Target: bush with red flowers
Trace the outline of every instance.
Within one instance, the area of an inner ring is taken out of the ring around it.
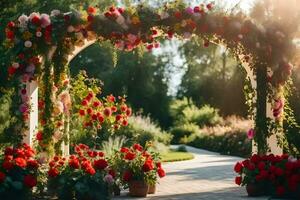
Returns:
[[[159,159],[159,154],[152,152],[148,152],[146,148],[143,147],[139,144],[133,144],[130,148],[124,147],[119,150],[114,157],[114,165],[118,172],[118,175],[125,188],[132,181],[142,181],[149,185],[155,185],[158,177],[163,178],[166,174],[163,168]]]
[[[37,179],[39,164],[35,157],[35,151],[29,146],[25,144],[16,147],[7,147],[4,151],[0,158],[0,199],[31,199],[32,195],[32,189],[37,186]]]
[[[236,185],[247,186],[253,184],[257,185],[260,189],[260,195],[270,194],[281,197],[284,196],[292,197],[298,199],[299,199],[300,195],[299,189],[300,187],[300,160],[299,160],[287,155],[275,156],[273,154],[264,156],[260,156],[255,154],[249,158],[236,164],[234,168],[235,172],[239,174],[235,179]]]
[[[75,146],[75,154],[71,155],[67,158],[56,156],[49,162],[48,181],[48,190],[54,192],[54,195],[59,197],[59,199],[94,199],[92,200],[102,199],[100,200],[110,199],[111,195],[111,186],[113,185],[115,177],[114,176],[106,158],[103,152],[98,151],[91,149],[86,145],[80,144]]]

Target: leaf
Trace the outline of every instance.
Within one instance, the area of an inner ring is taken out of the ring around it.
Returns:
[[[22,190],[23,186],[23,184],[22,183],[18,181],[15,181],[10,184],[17,190]]]

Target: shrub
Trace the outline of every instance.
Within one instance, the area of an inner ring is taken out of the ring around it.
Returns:
[[[170,130],[173,136],[172,143],[176,144],[183,143],[185,143],[181,140],[184,138],[190,137],[192,135],[198,135],[199,129],[200,128],[196,125],[192,123],[190,124],[185,124],[176,126]]]
[[[251,140],[248,139],[246,133],[252,126],[251,121],[247,120],[240,119],[235,117],[232,117],[224,120],[224,125],[220,125],[213,127],[205,127],[201,129],[196,133],[192,134],[188,137],[182,139],[186,143],[194,147],[206,149],[212,151],[219,152],[226,155],[232,155],[245,157],[251,155],[251,149],[252,145]]]

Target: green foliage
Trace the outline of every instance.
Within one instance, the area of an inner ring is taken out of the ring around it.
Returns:
[[[171,132],[173,136],[172,143],[174,144],[178,144],[184,142],[184,138],[189,137],[194,134],[197,134],[199,131],[199,127],[197,125],[190,123],[185,123],[187,124],[179,125],[178,125],[172,128],[170,131]]]
[[[112,157],[116,151],[119,151],[125,144],[127,140],[124,136],[116,136],[112,137],[109,137],[107,141],[103,141],[101,145],[101,149],[105,154],[108,157]]]
[[[144,146],[149,142],[153,143],[153,145],[160,146],[159,144],[162,144],[169,145],[172,138],[171,134],[168,133],[162,130],[161,129],[158,125],[151,121],[150,117],[137,116],[133,116],[129,118],[129,125],[115,132],[117,133],[114,134],[121,136],[125,136],[128,140],[128,144],[138,143]]]

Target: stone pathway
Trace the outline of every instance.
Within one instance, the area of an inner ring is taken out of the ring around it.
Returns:
[[[188,151],[194,154],[194,160],[163,164],[167,173],[166,177],[160,180],[160,183],[157,188],[157,193],[154,195],[150,195],[146,198],[134,198],[126,196],[127,193],[122,194],[122,196],[113,199],[125,200],[134,199],[141,200],[139,199],[156,200],[222,200],[253,199],[246,196],[245,188],[241,188],[235,185],[234,182],[235,173],[233,171],[233,167],[237,161],[242,160],[242,158],[229,156],[226,156],[211,152],[190,147],[187,147]],[[257,199],[270,199],[265,197],[263,198],[254,198]]]

